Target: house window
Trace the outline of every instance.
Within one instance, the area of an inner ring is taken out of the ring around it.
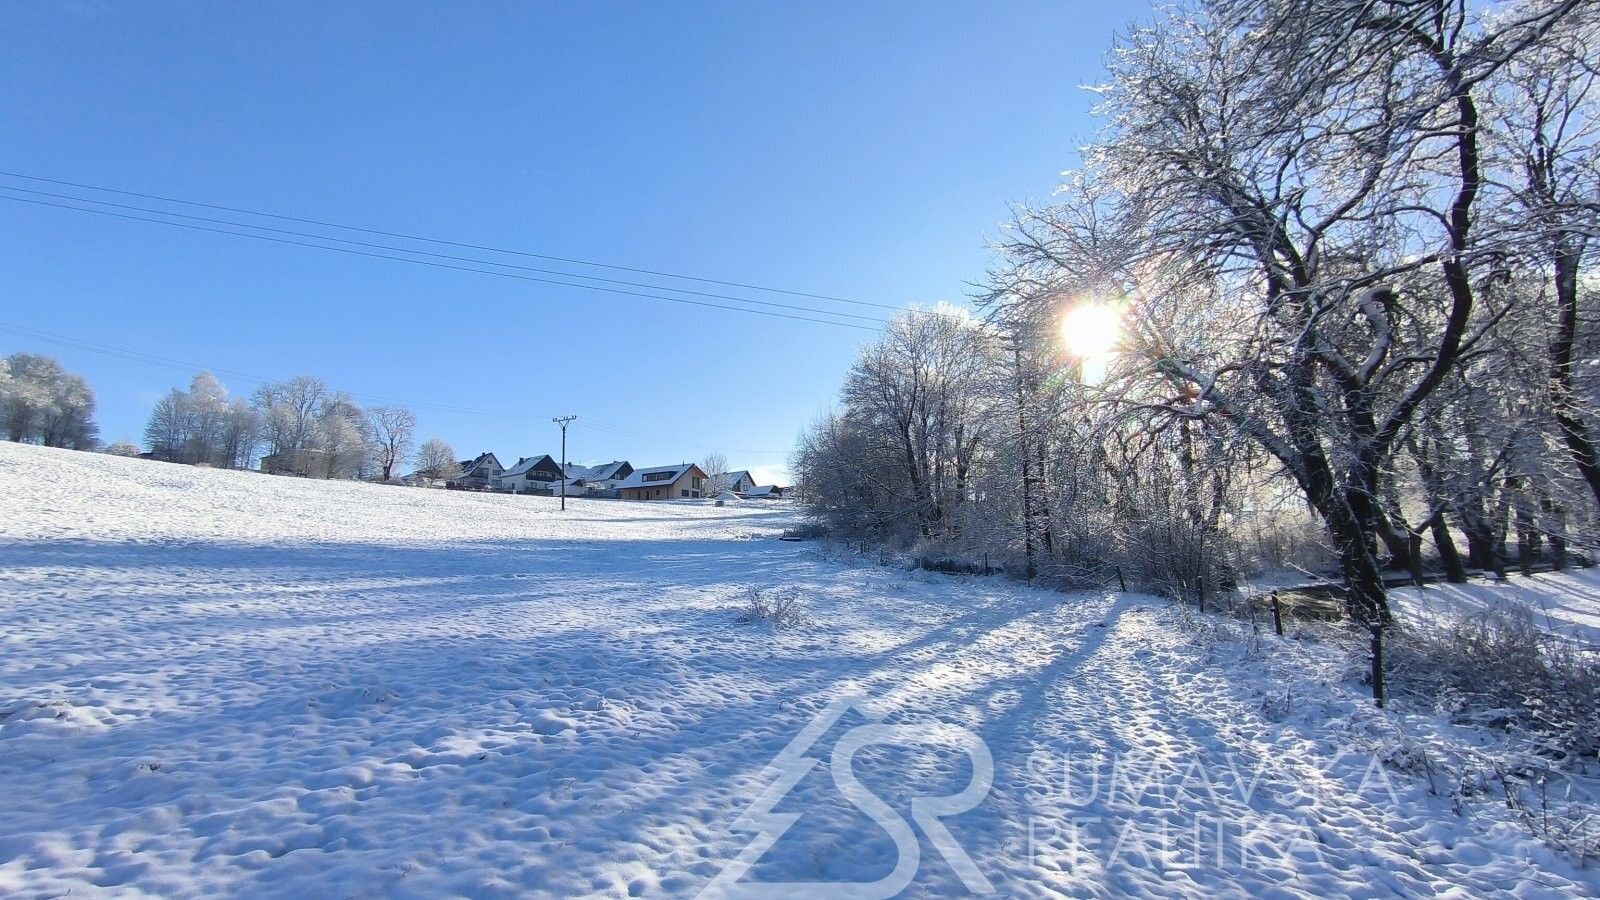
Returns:
[[[698,477],[691,478],[692,486],[695,489],[699,489],[702,483],[702,479]]]
[[[687,498],[691,495],[688,489],[682,489],[680,492],[681,497]]]
[[[650,473],[643,476],[642,481],[663,481],[670,480],[675,473],[669,471],[667,472]]]
[[[690,492],[691,498],[698,498],[701,496],[701,492],[697,490]]]

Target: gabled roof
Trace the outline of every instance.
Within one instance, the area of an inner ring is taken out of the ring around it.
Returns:
[[[727,479],[727,483],[732,484],[738,483],[742,479],[749,482],[753,487],[755,484],[755,480],[748,470],[741,470],[725,473],[724,477]]]
[[[516,465],[502,473],[502,478],[520,476],[537,467],[544,461],[549,461],[548,468],[559,474],[559,465],[547,454],[539,456],[520,459]]]
[[[695,463],[681,463],[674,466],[670,466],[636,469],[619,485],[619,489],[653,487],[673,484],[679,480],[691,469],[699,470]],[[671,473],[671,477],[659,480],[645,481],[645,476],[659,473]]]
[[[503,468],[495,455],[491,452],[486,452],[473,459],[460,461],[459,464],[463,474],[469,474],[480,465],[486,462],[492,462],[495,468]]]
[[[603,464],[587,467],[569,463],[566,474],[571,478],[580,478],[590,481],[602,481],[616,478],[619,470],[629,465],[624,459]]]
[[[774,485],[768,485],[753,487],[746,492],[746,498],[758,498],[776,495],[781,496],[782,488]]]

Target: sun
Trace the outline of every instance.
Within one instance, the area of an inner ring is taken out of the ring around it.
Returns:
[[[1066,314],[1061,325],[1061,336],[1066,347],[1072,355],[1083,360],[1101,360],[1113,351],[1121,339],[1122,331],[1119,311],[1112,305],[1087,301],[1076,306]]]

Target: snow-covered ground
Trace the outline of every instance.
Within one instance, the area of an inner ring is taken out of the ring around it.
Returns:
[[[1589,647],[1600,648],[1600,568],[1570,570],[1561,574],[1547,573],[1528,576],[1513,574],[1503,584],[1480,578],[1463,585],[1431,584],[1420,590],[1408,587],[1392,591],[1392,601],[1397,611],[1413,624],[1425,625],[1449,615],[1470,615],[1492,611],[1523,610],[1540,627]]]
[[[734,893],[749,882],[883,882],[912,896],[955,896],[989,885],[1001,896],[1392,896],[1593,896],[1600,883],[1511,824],[1493,797],[1460,813],[1420,775],[1378,761],[1430,718],[1369,710],[1337,660],[1309,641],[1207,637],[1207,628],[1175,628],[1179,613],[1151,597],[1047,594],[995,579],[905,573],[775,539],[792,514],[777,506],[648,504],[495,496],[287,479],[0,444],[0,894],[211,896],[667,896]],[[740,620],[751,590],[789,591],[805,598],[806,625],[783,628]],[[1592,580],[1566,580],[1576,617],[1598,609]],[[964,794],[931,815],[927,798]]]

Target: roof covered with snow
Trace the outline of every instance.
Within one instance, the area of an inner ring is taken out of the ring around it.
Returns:
[[[547,453],[546,455],[524,458],[510,469],[505,471],[502,477],[516,477],[524,475],[533,469],[539,467],[542,462],[549,461],[549,466],[543,467],[553,473],[552,481],[555,480],[554,475],[559,474],[559,467]]]
[[[623,468],[630,465],[626,460],[618,460],[607,463],[593,466],[583,466],[575,464],[568,464],[566,471],[567,475],[572,478],[580,478],[590,481],[597,481],[610,480],[619,477],[616,473]]]
[[[495,469],[501,469],[502,467],[496,456],[491,452],[486,452],[473,459],[460,461],[459,466],[464,474],[469,474],[480,465],[489,464]]]
[[[681,463],[677,465],[637,469],[632,473],[618,487],[623,489],[634,488],[652,487],[673,484],[691,469],[699,469],[695,463]],[[659,477],[647,480],[648,476],[654,475],[658,476],[663,473],[670,473],[670,477],[663,478]]]

